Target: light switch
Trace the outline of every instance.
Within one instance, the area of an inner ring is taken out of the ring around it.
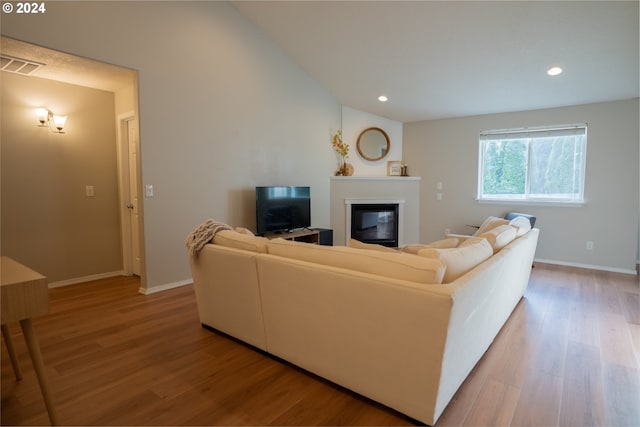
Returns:
[[[149,185],[145,185],[145,196],[148,197],[153,197],[154,194],[153,185],[147,184]]]
[[[441,190],[443,189],[443,185],[442,182],[437,182],[436,186],[437,190]]]
[[[94,186],[92,185],[86,185],[85,188],[85,192],[87,197],[93,197],[94,195]]]
[[[437,199],[438,201],[442,200],[442,194],[443,193],[439,192],[437,194]]]

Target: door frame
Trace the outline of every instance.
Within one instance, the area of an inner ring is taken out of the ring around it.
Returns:
[[[133,275],[133,254],[132,247],[133,235],[130,220],[130,214],[127,204],[131,201],[130,181],[128,127],[127,122],[138,119],[134,111],[131,111],[117,115],[117,163],[118,177],[119,199],[119,209],[121,228],[123,273],[128,276]],[[142,237],[142,217],[143,213],[140,205],[139,212],[139,224],[141,267],[141,280],[144,273],[144,240]],[[139,154],[137,165],[138,172],[140,169],[140,156]],[[139,196],[141,193],[141,188],[138,188]]]

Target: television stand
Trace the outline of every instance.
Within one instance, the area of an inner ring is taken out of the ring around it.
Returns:
[[[275,233],[266,233],[262,236],[269,239],[282,238],[286,240],[296,241],[315,244],[329,245],[333,245],[333,230],[327,229],[315,229],[311,228],[309,229],[302,229],[291,231],[283,231]]]

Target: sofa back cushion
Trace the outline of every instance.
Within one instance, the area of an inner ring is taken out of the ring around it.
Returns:
[[[378,244],[366,243],[360,241],[355,239],[349,239],[348,244],[349,247],[359,249],[374,250],[382,252],[397,253],[399,249]]]
[[[326,246],[290,241],[279,238],[268,241],[268,253],[284,257],[330,266],[338,267],[381,276],[428,284],[438,284],[442,283],[445,271],[444,264],[438,259],[429,259],[397,251],[393,253],[359,249],[341,246]]]
[[[450,283],[493,255],[493,249],[487,239],[479,237],[474,237],[462,242],[459,247],[455,248],[440,249],[436,248],[427,248],[421,249],[418,253],[419,256],[442,261],[446,267],[443,283]]]
[[[410,244],[403,246],[400,250],[408,253],[417,254],[419,250],[426,248],[437,248],[441,249],[448,248],[453,248],[457,247],[461,239],[454,237],[444,239],[440,240],[427,244]]]
[[[491,245],[495,254],[497,252],[516,238],[517,228],[510,225],[500,225],[484,233],[478,235],[478,237],[482,237],[486,238]]]
[[[233,230],[224,230],[216,233],[213,239],[213,243],[217,245],[261,253],[267,253],[267,244],[269,240],[267,238],[255,236],[238,232]]]

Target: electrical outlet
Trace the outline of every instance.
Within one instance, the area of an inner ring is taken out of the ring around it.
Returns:
[[[87,197],[94,197],[94,186],[92,185],[86,185],[85,188],[85,193]]]
[[[593,250],[594,248],[594,242],[592,241],[587,241],[586,244],[586,250]]]
[[[447,235],[451,234],[451,232],[450,228],[445,228],[445,235]]]

